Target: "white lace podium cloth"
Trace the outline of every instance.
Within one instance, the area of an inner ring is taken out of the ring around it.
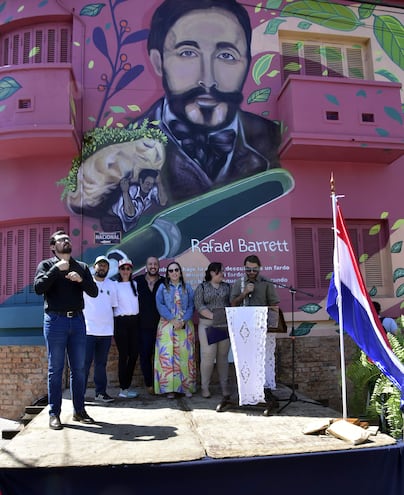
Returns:
[[[271,388],[276,388],[275,381],[275,348],[276,342],[274,334],[267,334],[267,308],[259,306],[226,307],[226,313],[233,356],[234,360],[237,379],[239,399],[239,405],[252,405],[265,401],[264,386]]]

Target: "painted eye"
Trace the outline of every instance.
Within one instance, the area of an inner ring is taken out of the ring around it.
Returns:
[[[236,60],[236,59],[233,54],[232,54],[228,52],[218,53],[218,58],[221,59],[229,61],[233,61]]]
[[[190,58],[195,57],[197,57],[197,54],[192,50],[184,50],[180,52],[180,57]]]

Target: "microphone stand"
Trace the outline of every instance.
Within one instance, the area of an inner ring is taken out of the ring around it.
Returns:
[[[292,343],[292,382],[291,387],[292,391],[286,404],[276,411],[279,413],[282,411],[292,403],[297,401],[310,404],[317,405],[324,405],[316,401],[305,400],[298,397],[296,393],[295,376],[295,329],[294,310],[295,294],[298,292],[302,294],[306,295],[310,297],[314,297],[314,295],[305,291],[296,289],[292,286],[288,286],[281,284],[277,282],[271,282],[275,285],[284,288],[288,289],[291,295],[291,306],[292,322],[292,326],[290,334]],[[284,398],[279,400],[285,400]]]

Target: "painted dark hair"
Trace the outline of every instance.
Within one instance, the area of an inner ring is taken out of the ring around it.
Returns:
[[[259,257],[255,255],[250,255],[246,257],[244,261],[244,265],[248,262],[257,264],[257,265],[261,267],[261,263]]]
[[[181,286],[185,289],[185,281],[183,275],[182,269],[179,263],[175,262],[172,262],[167,266],[165,275],[164,284],[167,290],[169,290],[169,285],[170,281],[169,274],[168,270],[171,265],[175,264],[179,268],[180,278],[180,282]]]
[[[245,34],[247,46],[247,53],[248,63],[250,63],[251,57],[250,48],[251,44],[252,30],[249,15],[243,5],[234,0],[165,0],[155,11],[152,18],[148,40],[148,48],[149,54],[152,49],[157,49],[162,57],[164,44],[168,32],[175,23],[182,17],[195,10],[204,10],[212,8],[217,8],[232,13],[237,19]]]
[[[218,274],[221,270],[222,272],[223,267],[222,263],[218,262],[211,262],[205,272],[205,281],[208,282],[212,280],[212,277],[211,272],[213,272],[216,274]]]

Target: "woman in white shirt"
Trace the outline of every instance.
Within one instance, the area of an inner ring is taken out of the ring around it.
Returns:
[[[115,341],[118,351],[118,376],[120,385],[120,389],[119,397],[126,398],[136,398],[139,394],[134,390],[130,390],[137,359],[139,354],[139,305],[137,288],[136,283],[132,279],[132,273],[133,265],[130,259],[121,259],[118,264],[119,272],[117,279],[117,293],[118,305],[114,309],[114,335]]]

